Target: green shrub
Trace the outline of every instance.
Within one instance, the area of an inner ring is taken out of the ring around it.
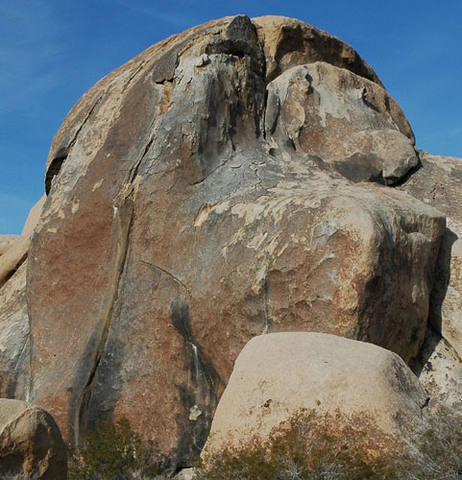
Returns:
[[[103,421],[97,422],[95,431],[89,432],[82,446],[73,450],[69,456],[69,480],[144,480],[156,478],[159,472],[159,467],[154,460],[154,450],[152,445],[144,442],[138,434],[132,431],[127,419],[122,419],[115,423]]]

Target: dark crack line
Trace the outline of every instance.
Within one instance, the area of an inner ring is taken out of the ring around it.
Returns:
[[[97,344],[93,362],[93,366],[89,374],[85,385],[82,389],[78,399],[78,404],[75,412],[72,426],[74,433],[74,441],[76,445],[81,441],[80,434],[82,419],[86,417],[91,400],[91,396],[93,389],[93,385],[97,371],[106,348],[115,305],[119,296],[119,289],[121,280],[126,267],[126,262],[128,254],[130,232],[132,227],[133,217],[133,204],[131,199],[126,198],[124,204],[120,206],[115,216],[115,241],[112,247],[115,250],[112,270],[113,274],[105,296],[107,300],[102,313],[102,328],[97,334],[99,338]],[[124,220],[124,214],[128,215],[128,221]]]
[[[403,176],[398,179],[387,184],[388,187],[393,187],[393,188],[402,186],[406,184],[413,176],[414,174],[420,170],[423,166],[421,162],[420,158],[417,154],[418,158],[418,164],[407,171]]]
[[[209,172],[206,176],[201,179],[196,181],[189,184],[190,186],[194,186],[202,183],[206,180],[219,169],[224,166],[228,163],[228,160],[225,160],[220,164]]]
[[[132,185],[138,173],[140,165],[146,156],[152,144],[154,139],[154,135],[152,135],[145,148],[141,156],[129,173],[130,177],[128,182]]]
[[[186,284],[184,282],[169,271],[164,268],[152,263],[141,260],[139,262],[152,268],[158,270],[162,272],[171,278],[185,290],[190,298],[192,298],[192,295],[190,290]]]
[[[262,333],[264,334],[269,333],[271,325],[271,320],[269,310],[270,310],[269,299],[269,288],[268,281],[266,278],[263,286],[264,292],[264,307],[265,323],[265,327]]]
[[[7,273],[5,274],[4,279],[0,284],[0,289],[12,278],[26,260],[28,256],[28,249],[17,261]]]
[[[131,83],[138,73],[142,70],[144,66],[147,62],[146,61],[142,61],[129,78],[123,88],[121,92],[123,94],[129,87]]]
[[[69,144],[68,148],[67,146],[68,152],[74,146],[77,140],[78,136],[85,125],[92,115],[96,107],[101,101],[103,97],[103,93],[102,93],[95,102],[83,120],[81,124],[74,135],[74,136]]]

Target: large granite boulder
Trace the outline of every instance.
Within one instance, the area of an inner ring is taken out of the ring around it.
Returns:
[[[254,437],[267,438],[272,430],[304,410],[330,414],[334,417],[338,413],[346,417],[362,417],[365,425],[368,418],[373,418],[376,423],[377,430],[399,442],[410,439],[414,428],[422,424],[423,416],[422,411],[427,402],[427,395],[417,378],[398,355],[374,345],[320,333],[294,332],[262,335],[254,338],[247,344],[237,358],[233,372],[218,405],[205,449],[208,454],[218,453],[225,447],[239,447],[251,444]],[[382,444],[377,437],[377,445]]]
[[[415,139],[402,111],[385,90],[370,66],[349,46],[328,34],[296,20],[279,17],[249,18],[240,15],[210,22],[154,45],[100,81],[72,109],[54,138],[47,162],[45,185],[47,197],[34,231],[24,267],[10,269],[0,293],[4,298],[0,319],[5,330],[0,343],[9,345],[9,332],[23,332],[0,357],[3,395],[25,398],[51,411],[66,439],[76,445],[96,420],[127,417],[134,429],[158,445],[160,455],[169,457],[174,467],[190,466],[205,442],[216,406],[231,374],[236,357],[251,337],[269,332],[298,331],[324,332],[374,343],[399,354],[408,364],[416,361],[424,341],[441,242],[446,232],[445,213],[396,188],[410,179],[421,164],[413,146]]]
[[[46,411],[21,401],[8,399],[0,399],[0,477],[4,480],[67,480],[67,459],[66,448],[56,423]]]
[[[52,143],[46,178],[47,200],[31,248],[28,265],[28,306],[31,319],[31,399],[50,410],[66,437],[77,443],[94,419],[124,416],[147,437],[155,437],[163,454],[176,456],[179,464],[196,455],[205,440],[215,406],[231,372],[236,355],[250,338],[263,332],[290,330],[322,331],[370,341],[397,352],[409,361],[418,354],[426,329],[432,275],[445,225],[444,215],[405,194],[377,184],[354,182],[379,175],[393,183],[415,166],[411,132],[399,107],[389,98],[370,69],[350,47],[324,33],[285,18],[252,21],[240,15],[207,24],[155,45],[98,83],[72,110]],[[367,131],[375,145],[372,171],[352,180],[338,164],[351,164],[351,147],[335,156],[335,144],[325,160],[303,140],[311,116],[315,124],[334,130],[339,120],[345,139],[358,134],[368,146]],[[312,39],[303,43],[275,47],[291,29]],[[392,164],[376,138],[393,137],[397,155]],[[327,108],[337,87],[339,96],[339,115]],[[282,131],[295,131],[299,121],[301,134],[288,142]],[[268,71],[266,51],[273,50],[277,65]],[[280,122],[272,100],[272,92],[279,92]],[[290,98],[281,92],[286,83],[294,92]],[[280,40],[274,40],[275,27],[282,32]],[[326,52],[325,40],[336,46]],[[310,90],[307,74],[313,78]]]

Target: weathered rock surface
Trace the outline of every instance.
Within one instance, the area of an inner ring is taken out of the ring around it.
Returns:
[[[19,235],[0,235],[0,256],[4,254],[20,237]]]
[[[24,261],[27,257],[27,254],[30,243],[29,238],[18,237],[0,257],[0,288],[2,287]]]
[[[21,400],[28,400],[28,394],[30,383],[30,330],[26,291],[27,257],[31,239],[34,229],[38,222],[46,198],[44,195],[32,208],[25,223],[21,235],[0,235],[0,397],[14,398]]]
[[[266,136],[275,141],[275,145],[290,145],[297,151],[321,157],[326,162],[333,165],[342,175],[354,181],[371,180],[394,184],[419,164],[414,147],[414,137],[409,125],[400,108],[381,86],[347,70],[330,65],[324,62],[315,63],[291,68],[279,76],[268,85],[268,103],[265,115]]]
[[[256,28],[258,37],[264,51],[266,66],[266,78],[268,83],[288,69],[295,66],[312,63],[319,61],[326,61],[335,66],[347,69],[379,85],[383,86],[373,69],[364,61],[352,47],[326,32],[293,18],[278,16],[264,16],[251,19]]]
[[[66,448],[56,424],[46,411],[21,401],[8,399],[0,399],[0,475],[3,480],[66,480],[67,474]]]
[[[30,329],[26,298],[26,282],[27,260],[0,290],[0,397],[14,398],[22,400],[27,400],[30,377],[29,373],[30,359]]]
[[[326,332],[376,343],[411,361],[418,354],[425,335],[434,267],[445,227],[445,215],[404,193],[366,180],[399,183],[416,164],[412,133],[398,105],[386,94],[374,73],[349,46],[323,32],[293,20],[273,17],[254,21],[240,15],[203,25],[153,46],[99,82],[73,108],[54,139],[49,155],[46,179],[47,199],[34,235],[28,259],[27,302],[31,325],[30,399],[51,412],[67,439],[78,442],[94,419],[127,417],[135,429],[154,439],[175,464],[186,467],[204,443],[218,399],[230,375],[235,358],[249,339],[264,332],[297,330]],[[324,143],[338,130],[330,145]],[[337,90],[338,104],[332,103]]]
[[[435,276],[435,287],[432,293],[430,313],[427,340],[415,367],[427,388],[436,396],[440,396],[442,400],[454,405],[462,406],[462,159],[454,157],[447,157],[431,155],[425,152],[420,152],[422,167],[401,188],[428,205],[432,205],[447,216],[447,227],[441,246]]]
[[[360,414],[374,418],[380,430],[401,440],[410,434],[412,428],[422,420],[422,410],[427,400],[427,394],[415,376],[398,355],[374,345],[325,334],[300,332],[263,335],[253,338],[244,348],[238,357],[228,384],[218,404],[205,450],[209,452],[218,451],[226,444],[238,446],[250,441],[256,435],[263,437],[268,435],[272,429],[304,409],[335,414],[336,410],[347,415]]]

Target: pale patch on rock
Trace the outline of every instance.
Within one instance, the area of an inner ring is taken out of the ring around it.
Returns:
[[[92,190],[93,192],[99,188],[100,188],[104,181],[104,178],[103,178],[97,182],[93,185]],[[110,155],[109,153],[108,156]]]

